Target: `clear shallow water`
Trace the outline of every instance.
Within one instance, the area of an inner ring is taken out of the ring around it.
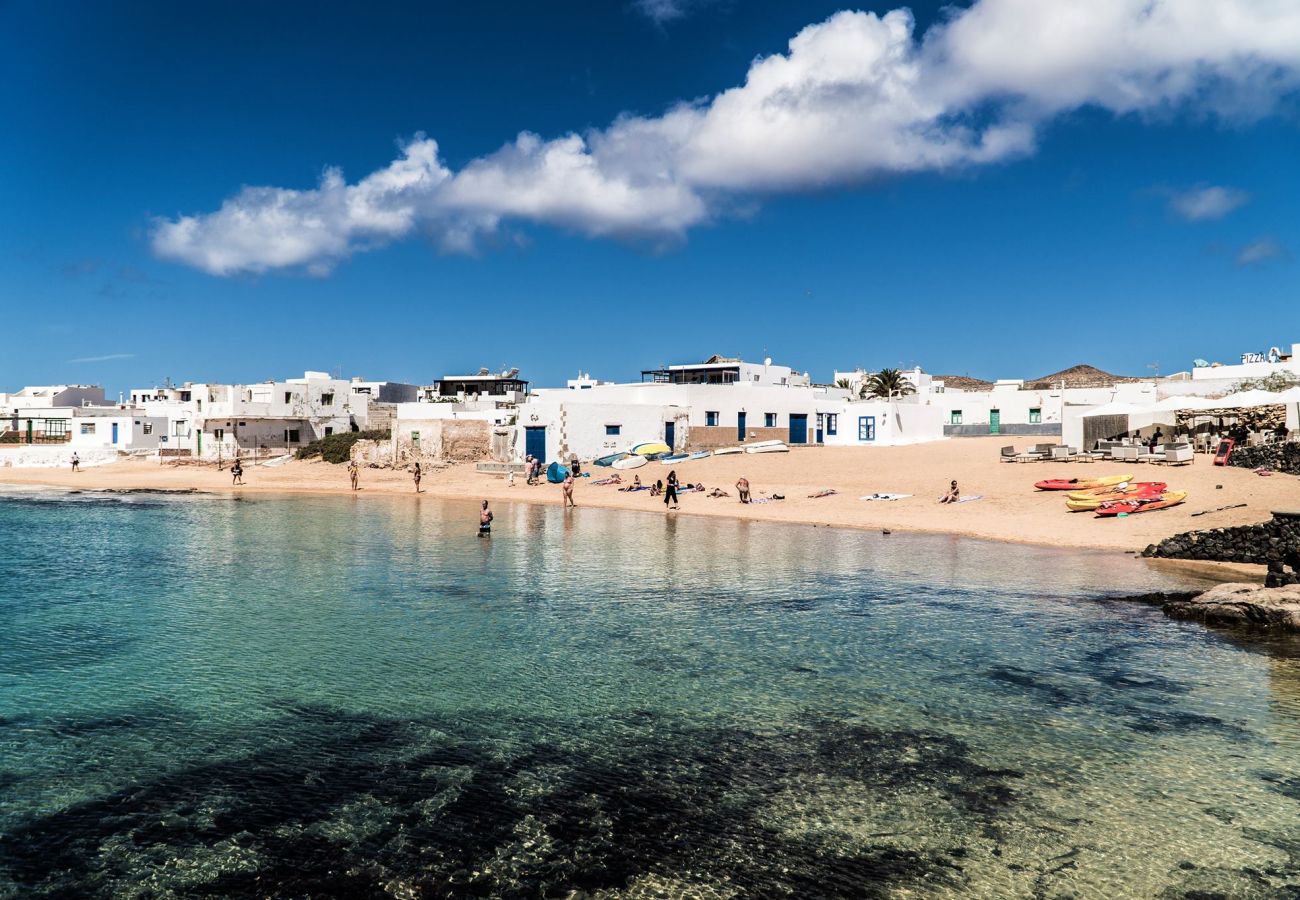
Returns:
[[[1249,644],[1166,619],[1156,610],[1097,598],[1179,586],[1131,559],[948,539],[559,508],[499,507],[492,539],[476,538],[474,506],[410,498],[273,499],[247,503],[199,496],[9,494],[0,497],[0,529],[10,560],[0,601],[0,897],[57,896],[948,896],[1295,896],[1300,884],[1300,674],[1288,647]]]

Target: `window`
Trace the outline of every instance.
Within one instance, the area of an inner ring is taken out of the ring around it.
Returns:
[[[153,423],[146,422],[143,426],[143,435],[151,435],[153,432]]]
[[[187,402],[191,400],[192,395],[191,391],[180,391],[180,398],[182,402]]]
[[[186,436],[188,432],[187,427],[188,423],[184,421],[177,421],[173,423],[173,435],[179,437]]]
[[[1029,411],[1029,424],[1041,424],[1041,408],[1031,408]]]
[[[371,395],[371,388],[368,386],[364,387],[353,387],[353,394],[364,395]]]
[[[224,429],[217,428],[213,430],[213,435],[215,440],[219,441],[223,440],[224,436]]]
[[[832,436],[837,434],[838,420],[838,414],[827,414],[825,419],[826,427],[826,434]]]
[[[605,432],[607,436],[616,436],[621,434],[621,425],[605,425]]]
[[[247,426],[245,421],[241,421],[238,423],[239,427],[243,427]]]
[[[777,426],[777,414],[773,413],[764,413],[764,423],[766,428],[773,428]]]
[[[298,443],[300,439],[300,429],[288,429],[285,431],[286,443]]]
[[[717,426],[719,423],[719,413],[716,411],[706,411],[706,426]]]
[[[875,437],[875,416],[864,416],[859,418],[859,432],[858,437],[859,441],[874,441]]]
[[[80,433],[84,435],[90,435],[95,434],[96,428],[95,423],[82,423],[80,426]]]
[[[328,437],[333,434],[333,426],[326,426],[324,430],[324,436]]]
[[[411,431],[411,440],[413,444],[420,444],[420,431]]]
[[[291,402],[292,398],[292,393],[287,391],[284,394],[284,401],[286,404]]]
[[[322,393],[320,397],[320,403],[323,405],[328,405],[332,406],[334,402],[334,392],[329,392],[327,393]]]
[[[950,413],[950,425],[962,425],[962,410],[952,410]]]

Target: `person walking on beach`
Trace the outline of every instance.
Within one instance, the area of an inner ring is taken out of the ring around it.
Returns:
[[[960,493],[957,481],[952,480],[948,491],[939,500],[940,503],[949,504],[958,502],[960,498]]]
[[[422,475],[420,463],[416,461],[412,471],[416,494],[421,493],[420,486]]]
[[[359,469],[356,460],[353,459],[349,461],[348,470],[352,490],[354,491],[358,490]]]
[[[243,473],[242,465],[237,456],[232,466],[231,472],[232,476],[232,485],[243,485],[242,477]]]
[[[489,508],[489,501],[483,500],[480,514],[480,520],[478,534],[479,537],[490,537],[491,529],[491,524],[494,517]]]
[[[664,502],[666,507],[674,509],[678,509],[678,479],[674,469],[667,475],[667,485],[664,497]]]
[[[742,476],[737,480],[736,486],[739,496],[739,501],[743,504],[747,504],[751,502],[750,491],[750,485],[747,479]]]
[[[571,471],[566,476],[562,486],[563,496],[563,505],[566,507],[576,507],[573,497],[573,493],[575,481]]]
[[[71,469],[74,473],[79,471],[80,461],[78,454],[74,451],[70,460],[71,464]]]

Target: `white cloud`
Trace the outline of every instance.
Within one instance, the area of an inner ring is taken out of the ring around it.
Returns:
[[[1169,198],[1170,209],[1178,215],[1189,221],[1199,221],[1220,219],[1248,202],[1250,196],[1242,191],[1229,187],[1201,185],[1187,190],[1172,192]]]
[[[435,141],[417,136],[394,163],[350,186],[331,169],[311,191],[247,186],[212,213],[159,221],[152,236],[156,253],[219,275],[294,267],[322,273],[353,252],[423,231],[448,250],[466,250],[509,219],[558,226],[586,236],[678,240],[691,227],[772,192],[819,189],[903,173],[941,171],[1011,160],[1033,152],[1038,127],[1055,115],[1089,105],[1120,115],[1218,115],[1237,120],[1262,114],[1300,82],[1300,3],[1284,0],[980,0],[917,37],[910,12],[843,12],[801,30],[785,52],[754,60],[741,85],[653,117],[624,115],[604,129],[547,140],[529,133],[454,173],[440,162]],[[1228,188],[1186,207],[1207,219],[1236,199]],[[680,0],[644,0],[665,15],[686,8]]]
[[[640,13],[658,24],[662,24],[685,16],[689,5],[689,0],[634,0],[632,7]]]
[[[103,355],[75,358],[64,361],[69,364],[90,363],[94,363],[130,359],[135,357],[135,353],[113,353]]]
[[[1285,247],[1275,239],[1265,236],[1242,247],[1238,252],[1235,258],[1237,265],[1244,266],[1258,265],[1273,260],[1285,259],[1289,257]]]

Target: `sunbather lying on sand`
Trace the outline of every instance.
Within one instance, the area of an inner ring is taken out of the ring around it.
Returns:
[[[727,492],[719,488],[715,487],[708,492],[707,497],[714,498],[727,497],[732,496]]]
[[[824,489],[813,494],[808,495],[809,498],[821,498],[838,494],[838,492],[834,489]]]

